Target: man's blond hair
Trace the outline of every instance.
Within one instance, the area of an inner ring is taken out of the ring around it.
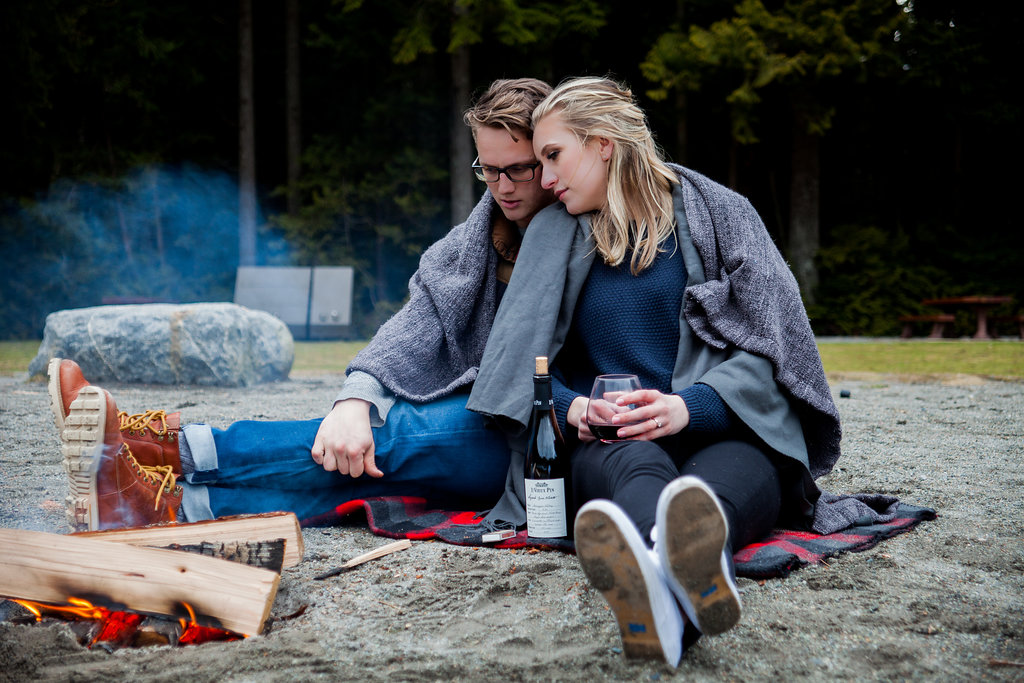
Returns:
[[[471,129],[475,140],[477,130],[484,126],[505,128],[515,142],[519,141],[518,135],[523,135],[528,140],[532,140],[532,128],[531,117],[534,109],[551,91],[551,86],[544,82],[533,78],[495,80],[489,87],[464,114],[464,121]]]

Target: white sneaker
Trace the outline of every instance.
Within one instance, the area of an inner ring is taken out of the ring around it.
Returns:
[[[656,512],[656,537],[655,548],[667,583],[680,602],[686,614],[698,629],[707,636],[719,634],[737,625],[741,616],[741,605],[738,590],[732,577],[726,550],[729,531],[727,521],[716,496],[701,479],[691,476],[684,476],[671,482],[660,494]]]
[[[668,587],[635,526],[620,507],[608,500],[592,500],[585,504],[576,515],[574,528],[576,552],[583,570],[592,585],[602,592],[618,622],[624,653],[627,657],[651,659],[661,657],[672,667],[677,666],[682,655],[683,617]]]

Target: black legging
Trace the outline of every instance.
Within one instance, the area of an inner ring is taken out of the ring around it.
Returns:
[[[774,526],[779,514],[782,496],[779,474],[770,457],[757,446],[741,441],[723,441],[703,448],[690,455],[673,457],[664,447],[672,447],[673,439],[656,442],[625,441],[608,444],[593,442],[581,444],[572,455],[574,500],[577,508],[593,498],[607,498],[618,504],[635,523],[645,541],[650,545],[650,532],[654,525],[658,498],[663,488],[679,476],[692,475],[702,479],[718,497],[728,521],[730,533],[730,549],[736,550],[766,535]]]

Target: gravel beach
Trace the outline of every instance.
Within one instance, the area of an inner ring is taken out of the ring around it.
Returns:
[[[865,552],[848,554],[794,572],[787,579],[739,580],[745,610],[741,623],[726,634],[697,642],[675,671],[661,663],[623,659],[615,623],[599,593],[589,588],[573,554],[458,547],[428,540],[327,581],[313,581],[315,575],[390,540],[369,534],[360,518],[343,527],[304,529],[305,561],[284,571],[267,633],[247,640],[190,647],[105,650],[79,647],[67,626],[18,625],[2,620],[12,603],[0,603],[0,680],[84,681],[117,679],[195,681],[359,680],[363,681],[546,680],[1023,680],[1024,669],[1024,383],[959,376],[924,378],[865,375],[828,377],[844,422],[843,458],[820,486],[834,492],[882,492],[937,510],[939,517]],[[65,478],[44,382],[0,376],[0,527],[64,533]],[[222,428],[237,419],[302,419],[323,415],[341,382],[340,375],[294,375],[287,382],[242,389],[110,385],[119,407],[133,413],[155,407],[181,411],[183,422],[203,421]],[[282,619],[306,607],[301,617]]]

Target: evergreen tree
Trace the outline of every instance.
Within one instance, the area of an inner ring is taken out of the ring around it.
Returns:
[[[707,26],[676,27],[659,38],[643,64],[645,76],[656,84],[651,97],[665,98],[670,90],[701,90],[710,82],[727,84],[733,139],[743,145],[759,141],[759,120],[766,100],[774,106],[786,106],[791,129],[790,190],[787,254],[806,301],[812,302],[818,279],[815,259],[820,242],[820,138],[830,127],[835,112],[836,90],[863,81],[872,67],[897,55],[894,37],[907,15],[890,0],[785,0],[780,2],[743,0],[735,7],[734,15]],[[766,97],[768,90],[781,90],[783,97]]]

